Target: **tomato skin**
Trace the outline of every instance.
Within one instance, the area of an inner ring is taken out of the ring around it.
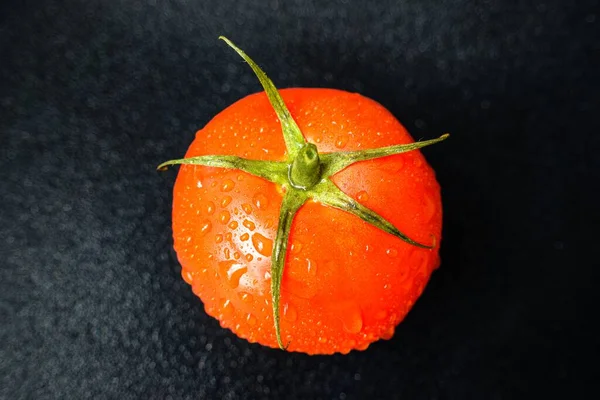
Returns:
[[[420,295],[439,262],[442,216],[440,189],[432,169],[418,150],[354,164],[332,177],[333,182],[345,192],[389,221],[414,240],[425,244],[436,243],[433,249],[418,248],[376,228],[348,213],[312,202],[305,204],[296,215],[292,228],[281,289],[281,331],[288,350],[316,354],[346,353],[353,349],[364,349],[379,338],[389,338]],[[277,347],[272,315],[270,280],[271,250],[276,231],[283,190],[274,184],[241,171],[188,165],[181,165],[175,185],[173,203],[173,228],[175,249],[182,267],[182,275],[205,305],[206,312],[239,336],[272,347]],[[397,120],[381,105],[360,95],[332,89],[293,88],[279,91],[307,141],[316,144],[320,153],[366,149],[413,142],[412,138]],[[245,97],[218,114],[200,131],[186,153],[186,157],[205,155],[233,155],[253,159],[281,161],[287,157],[278,119],[265,94],[261,92]]]

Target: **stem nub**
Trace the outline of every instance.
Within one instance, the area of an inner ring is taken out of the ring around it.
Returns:
[[[306,143],[299,151],[292,163],[289,170],[289,177],[290,183],[294,188],[306,190],[311,188],[319,182],[321,178],[321,164],[319,154],[315,145],[311,143]]]

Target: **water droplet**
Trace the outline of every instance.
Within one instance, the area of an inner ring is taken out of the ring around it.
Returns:
[[[219,222],[223,224],[227,224],[229,221],[231,216],[228,210],[222,210],[219,214],[218,219],[219,217]]]
[[[271,239],[267,238],[259,233],[252,234],[252,242],[257,252],[264,256],[271,256],[273,244],[273,242]]]
[[[417,297],[419,297],[422,293],[424,289],[425,285],[425,278],[423,274],[419,274],[419,276],[415,279],[413,288],[414,288],[416,298]]]
[[[202,295],[203,284],[201,279],[196,279],[192,284],[192,291],[196,296],[201,297]]]
[[[204,309],[205,307],[205,312],[210,315],[214,315],[215,307],[215,306],[209,303],[206,303]]]
[[[248,324],[252,326],[256,325],[257,321],[257,319],[254,315],[249,313],[247,316],[247,320]]]
[[[237,180],[240,181],[244,180],[245,177],[244,174],[240,174],[237,176]]]
[[[231,232],[227,232],[225,236],[225,239],[230,242],[232,241],[232,234]]]
[[[422,157],[416,155],[414,159],[414,165],[418,168],[422,166],[423,162]]]
[[[231,179],[228,179],[224,180],[221,186],[221,191],[224,192],[228,192],[232,190],[234,188],[235,184]]]
[[[366,350],[369,347],[370,343],[368,342],[360,342],[360,343],[356,345],[356,349],[362,351]]]
[[[209,201],[204,204],[204,207],[202,211],[208,215],[212,215],[214,213],[215,209],[215,204],[211,201]]]
[[[274,222],[273,218],[269,217],[265,220],[265,228],[270,228],[274,226]]]
[[[260,193],[256,193],[253,197],[253,203],[258,209],[263,210],[267,208],[268,206],[269,201],[267,197],[267,196],[262,193],[258,192]]]
[[[320,336],[319,335],[318,339],[317,339],[319,343],[323,344],[327,343],[327,338]]]
[[[231,301],[228,299],[222,299],[220,300],[221,308],[221,314],[219,319],[223,320],[223,317],[228,318],[229,318],[233,315],[235,310],[233,305]]]
[[[344,148],[347,144],[349,139],[347,135],[341,135],[336,138],[335,146],[338,148]]]
[[[247,268],[243,265],[232,260],[230,261],[225,261],[219,262],[219,272],[222,277],[226,280],[231,288],[234,289],[238,287],[240,282],[241,277],[247,272]]]
[[[385,340],[389,340],[390,339],[394,336],[395,330],[394,326],[391,326],[385,331],[381,334],[381,338]]]
[[[189,271],[185,269],[182,269],[181,274],[184,281],[190,285],[194,284],[193,283],[193,274]]]
[[[247,219],[243,221],[243,226],[252,231],[256,228],[255,223]]]
[[[217,234],[215,237],[215,242],[217,243],[221,243],[223,241],[223,237],[222,234]]]
[[[242,205],[242,207],[243,211],[247,214],[251,214],[252,212],[252,206],[249,204],[246,203]]]
[[[224,197],[223,197],[220,204],[222,206],[220,207],[225,207],[231,203],[232,199],[232,197],[228,195]]]
[[[228,225],[229,228],[233,230],[237,229],[238,225],[238,222],[234,220],[235,221],[231,221]]]
[[[250,237],[248,233],[245,233],[241,235],[240,238],[241,241],[247,241],[249,238]]]
[[[306,266],[308,275],[312,277],[315,277],[317,272],[317,267],[316,263],[312,260],[307,258],[306,261]]]
[[[224,251],[224,255],[226,259],[229,259],[230,257],[230,250],[229,248],[225,248]]]
[[[290,249],[291,253],[295,255],[299,254],[302,248],[302,243],[298,241],[294,241],[296,242],[293,242]]]
[[[206,220],[202,222],[200,226],[200,236],[205,236],[211,230],[212,226],[211,222],[208,220]]]
[[[380,310],[376,312],[374,316],[376,320],[384,320],[388,316],[388,312],[385,310]]]
[[[395,160],[396,161],[395,166],[395,172],[399,172],[400,171],[404,168],[405,162],[404,158],[402,157],[396,157]]]
[[[239,295],[240,299],[244,302],[247,303],[251,303],[253,300],[253,296],[250,294],[246,292],[240,292]]]
[[[286,303],[283,308],[283,318],[291,322],[292,322],[296,321],[297,317],[297,312],[295,308],[295,307],[288,303]]]
[[[270,271],[265,271],[264,276],[265,281],[266,281],[271,279],[271,275]]]
[[[433,197],[433,193],[429,192],[427,192],[424,197],[424,215],[427,222],[431,221],[435,215],[436,211],[437,208]]]
[[[394,248],[391,248],[386,250],[386,254],[391,257],[396,257],[398,254],[398,250]]]
[[[251,262],[253,259],[253,255],[251,254],[247,254],[246,253],[245,258],[248,262]]]
[[[236,251],[233,255],[235,260],[240,260],[238,259],[242,256],[241,255],[240,253]]]
[[[360,191],[357,195],[357,199],[358,201],[363,202],[367,201],[369,197],[366,191]]]
[[[427,265],[428,261],[428,259],[425,253],[420,249],[414,249],[411,255],[410,269],[412,270],[416,270],[422,268]],[[422,271],[426,272],[426,268]]]
[[[360,332],[363,326],[363,321],[362,316],[360,310],[357,306],[353,306],[347,308],[338,314],[342,320],[344,329],[348,332],[354,334]]]

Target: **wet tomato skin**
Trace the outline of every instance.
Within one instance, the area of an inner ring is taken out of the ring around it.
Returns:
[[[316,354],[346,353],[353,349],[363,349],[376,340],[389,338],[420,295],[439,262],[442,216],[440,189],[433,171],[419,150],[354,164],[332,177],[334,183],[353,198],[385,218],[415,241],[435,245],[433,249],[424,249],[409,244],[345,212],[313,202],[306,203],[296,215],[291,231],[281,290],[281,333],[288,350]],[[240,337],[275,348],[277,344],[273,323],[270,282],[271,252],[276,231],[283,190],[275,184],[241,171],[182,164],[175,183],[173,202],[173,229],[175,250],[182,267],[182,276],[205,305],[206,312]],[[320,153],[358,150],[414,142],[405,129],[381,104],[360,95],[332,89],[280,89],[281,95],[307,141],[316,144]],[[282,161],[287,157],[279,121],[265,94],[261,92],[243,98],[222,111],[197,133],[185,156],[234,155],[251,159]]]

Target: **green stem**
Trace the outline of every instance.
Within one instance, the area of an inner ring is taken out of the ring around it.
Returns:
[[[306,142],[301,131],[292,117],[287,107],[277,89],[271,80],[257,64],[239,48],[223,35],[218,38],[223,40],[241,56],[249,65],[259,80],[265,91],[269,100],[279,119],[281,124],[284,139],[289,158],[294,159],[299,151]]]
[[[295,215],[301,206],[303,205],[307,198],[303,193],[296,190],[288,190],[285,194],[283,198],[279,216],[279,223],[272,253],[271,277],[272,303],[273,316],[277,342],[280,348],[284,349],[283,342],[281,337],[280,320],[280,308],[281,286],[286,257],[287,249],[292,223]]]
[[[211,167],[215,167],[240,170],[281,185],[287,183],[288,163],[271,161],[245,159],[237,156],[215,155],[202,156],[171,160],[164,162],[157,167],[158,170],[165,170],[172,165],[199,165]]]
[[[394,225],[372,210],[364,206],[338,188],[331,180],[327,179],[318,185],[311,194],[311,198],[318,202],[350,213],[358,217],[368,223],[386,232],[395,236],[408,243],[417,247],[430,249],[434,246],[429,246],[415,241],[399,230]]]
[[[342,170],[352,164],[357,162],[390,156],[422,148],[442,141],[448,138],[449,134],[446,133],[435,139],[385,147],[348,152],[343,152],[329,153],[321,155],[321,159],[324,166],[323,175],[327,177],[332,175]]]

